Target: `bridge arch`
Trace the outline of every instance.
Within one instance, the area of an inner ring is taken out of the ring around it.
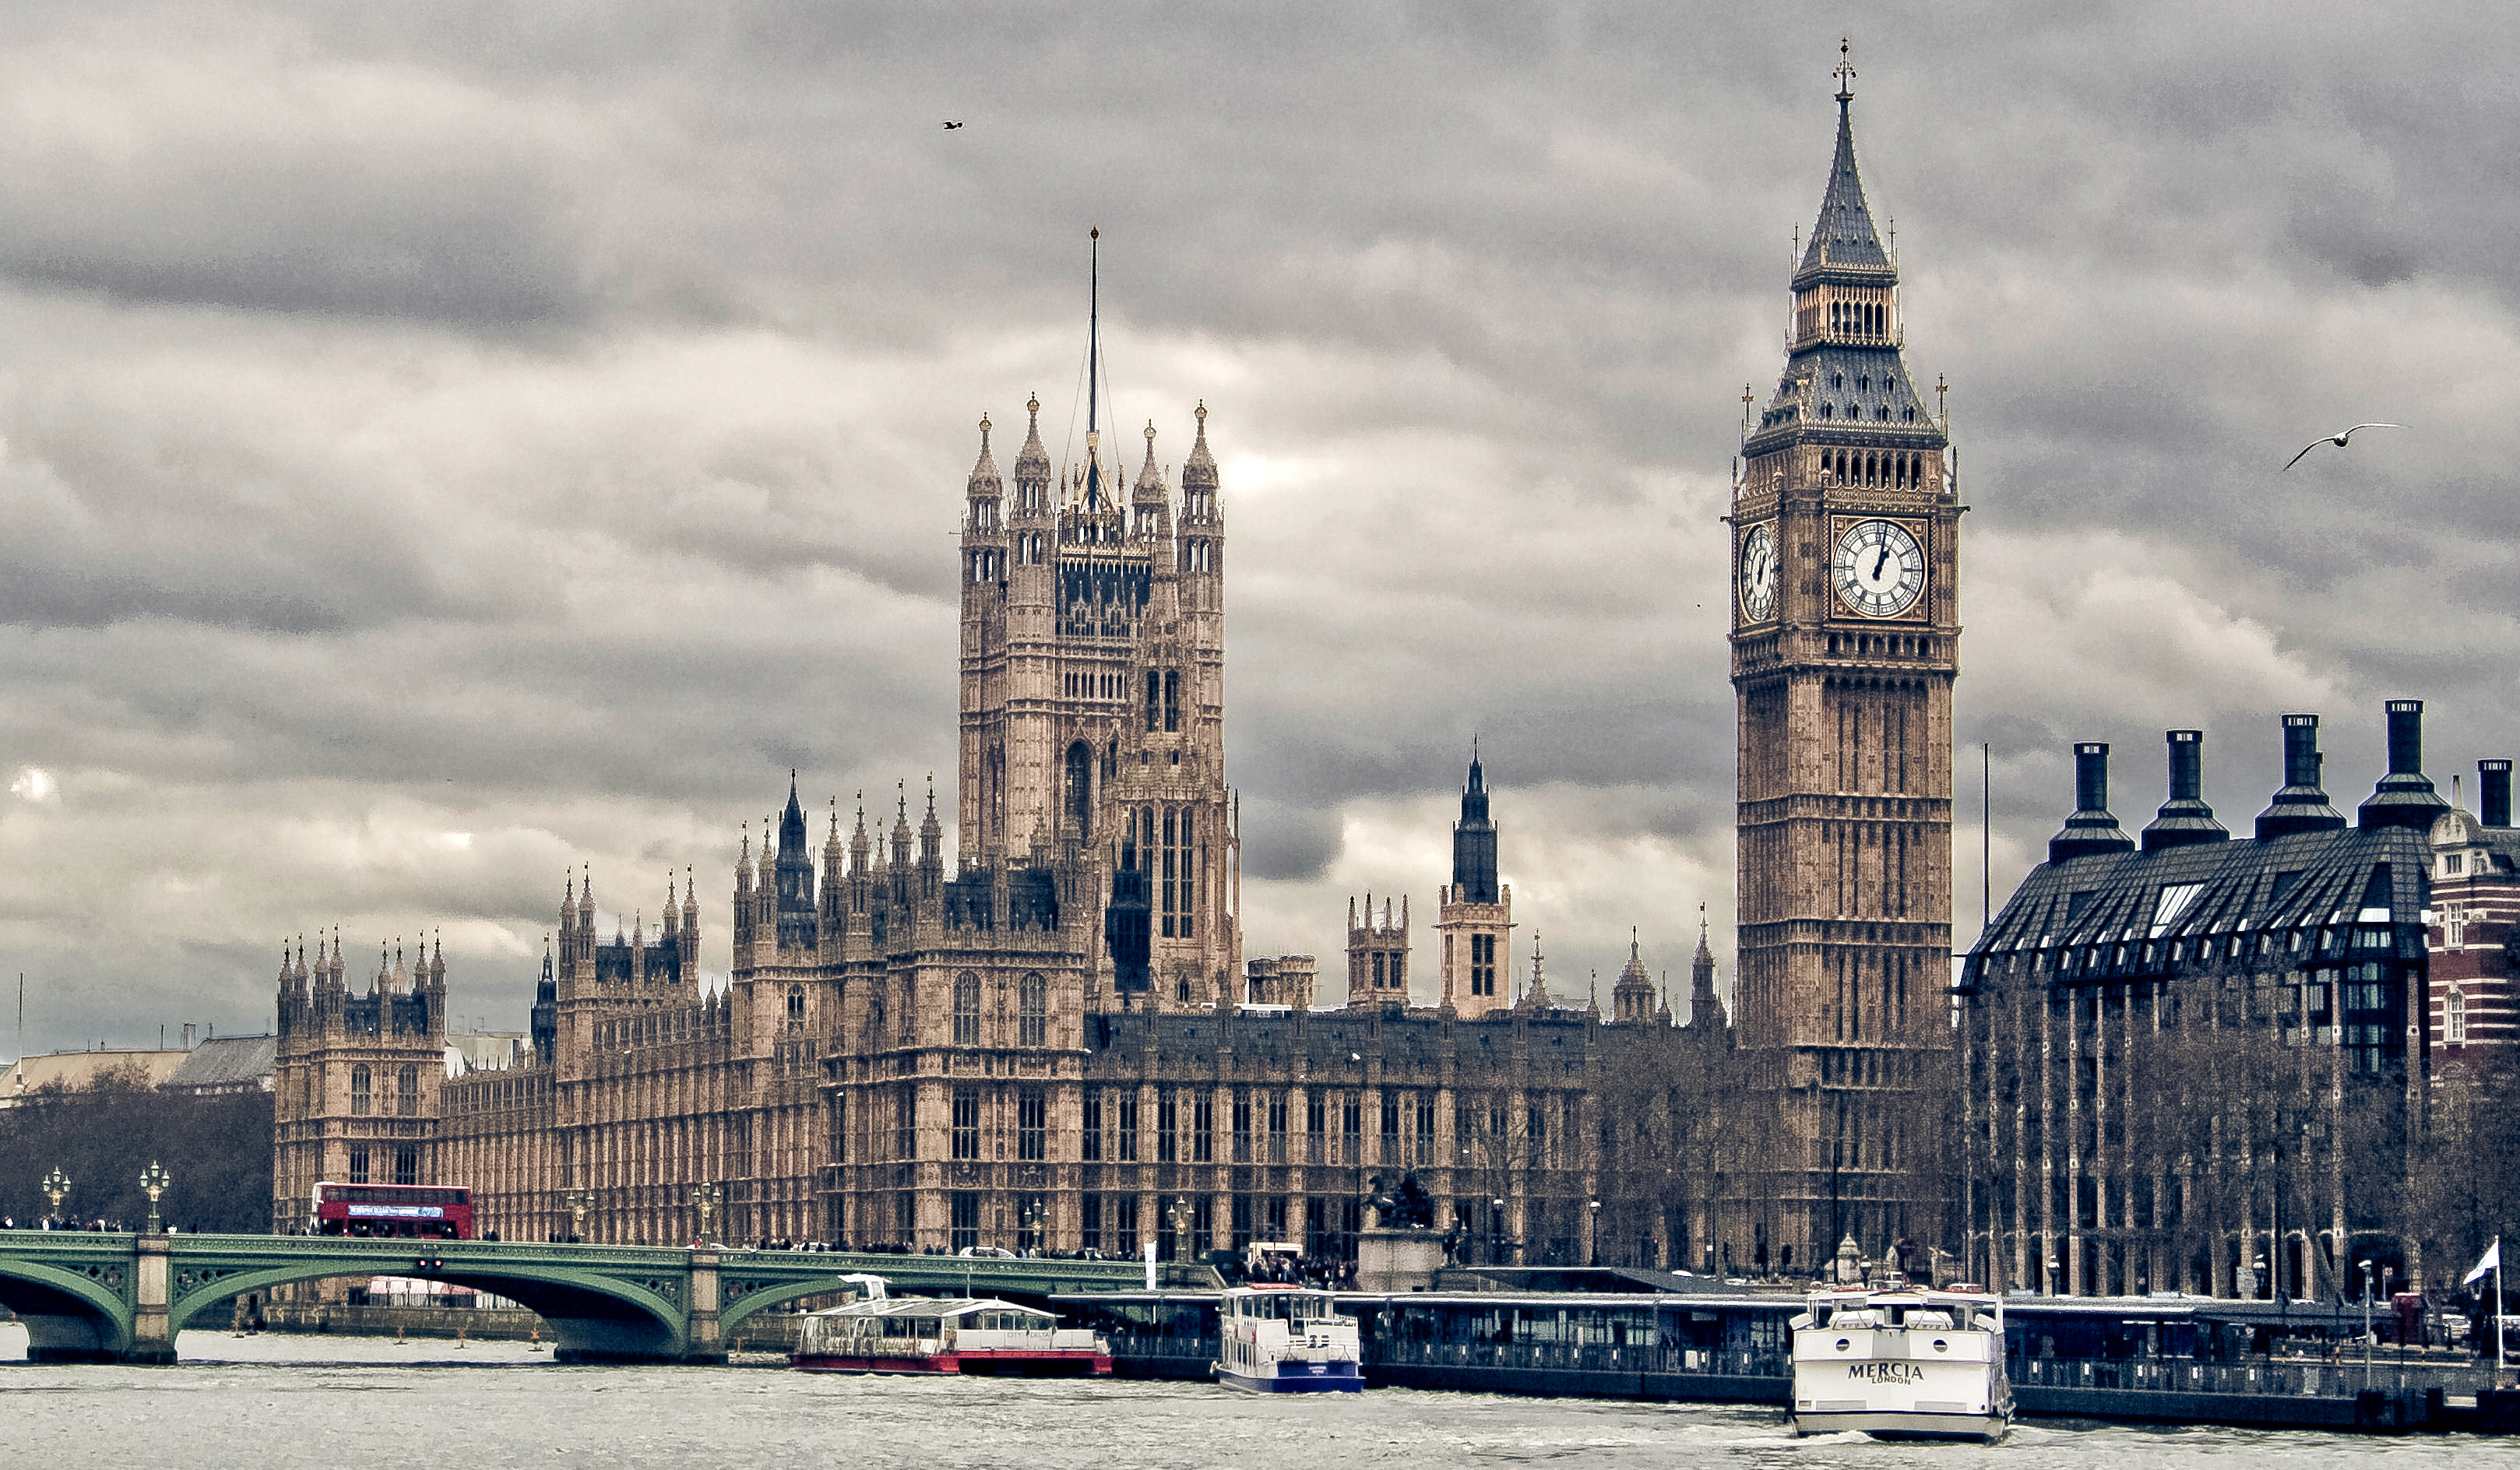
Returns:
[[[28,1333],[30,1361],[110,1361],[118,1359],[130,1345],[133,1310],[126,1297],[132,1286],[117,1268],[99,1268],[113,1272],[112,1281],[79,1270],[40,1262],[0,1258],[0,1303],[17,1315]]]
[[[444,1269],[428,1271],[425,1278],[469,1286],[505,1297],[542,1317],[552,1330],[556,1361],[678,1360],[689,1346],[680,1273],[655,1272],[656,1280],[643,1282],[612,1272],[555,1263],[471,1262],[449,1258]],[[381,1261],[372,1256],[338,1257],[316,1255],[292,1262],[227,1270],[179,1271],[168,1305],[168,1335],[178,1333],[204,1310],[250,1292],[267,1292],[275,1286],[344,1277],[418,1274],[402,1263]]]

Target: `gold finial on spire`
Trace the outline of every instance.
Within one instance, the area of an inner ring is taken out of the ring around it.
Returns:
[[[1194,413],[1194,417],[1203,428],[1204,422],[1208,416],[1208,412],[1205,408],[1202,397],[1197,403]]]
[[[1851,39],[1842,36],[1841,43],[1841,62],[1832,73],[1840,81],[1840,89],[1835,98],[1843,104],[1852,99],[1851,83],[1858,73],[1851,64]]]

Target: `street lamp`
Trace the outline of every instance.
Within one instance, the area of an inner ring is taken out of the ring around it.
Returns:
[[[1506,1199],[1492,1196],[1491,1264],[1511,1264],[1495,1259],[1506,1251]]]
[[[1180,1196],[1168,1207],[1167,1214],[1172,1235],[1182,1237],[1186,1229],[1186,1223],[1192,1218],[1190,1206],[1187,1196]],[[1183,1259],[1186,1240],[1175,1238],[1175,1260]]]
[[[1601,1202],[1597,1198],[1589,1201],[1592,1240],[1590,1265],[1597,1267],[1600,1265],[1600,1258],[1598,1232],[1599,1227],[1598,1224]]]
[[[62,1203],[71,1186],[71,1180],[57,1167],[52,1169],[42,1182],[41,1189],[49,1198],[52,1214],[56,1221],[60,1218]]]
[[[694,1184],[690,1192],[690,1199],[698,1216],[698,1241],[705,1242],[710,1238],[712,1218],[723,1199],[723,1191],[718,1183],[711,1181]]]
[[[149,1197],[150,1213],[148,1220],[148,1233],[155,1234],[162,1232],[158,1207],[159,1197],[169,1185],[170,1179],[158,1162],[154,1161],[140,1176],[139,1184]]]
[[[2364,1389],[2368,1389],[2371,1374],[2373,1338],[2371,1317],[2372,1304],[2372,1280],[2373,1261],[2366,1259],[2358,1263],[2362,1278],[2362,1301],[2364,1321],[2363,1344],[2365,1352]]]
[[[571,1190],[564,1195],[564,1207],[569,1211],[572,1222],[570,1235],[570,1241],[581,1241],[584,1237],[584,1221],[596,1201],[591,1191]]]
[[[1027,1198],[1017,1206],[1018,1250],[1028,1253],[1038,1250],[1038,1229],[1047,1215],[1046,1204],[1038,1198]]]

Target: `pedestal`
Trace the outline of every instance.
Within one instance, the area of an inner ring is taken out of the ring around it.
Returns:
[[[1429,1289],[1436,1271],[1445,1266],[1446,1252],[1441,1238],[1429,1231],[1371,1228],[1359,1233],[1358,1242],[1357,1290],[1377,1293],[1405,1293]]]

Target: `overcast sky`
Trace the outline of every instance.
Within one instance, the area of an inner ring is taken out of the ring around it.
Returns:
[[[2242,829],[2278,782],[2279,712],[2323,712],[2330,795],[2349,808],[2379,774],[2382,698],[2423,696],[2435,779],[2520,751],[2512,669],[2520,206],[2506,18],[2479,7],[2023,6],[1575,6],[113,5],[6,6],[0,126],[0,967],[26,972],[28,1049],[155,1043],[159,1023],[266,1030],[282,939],[340,926],[353,961],[442,928],[455,1011],[518,1028],[566,869],[592,864],[607,934],[698,872],[710,973],[724,973],[735,840],[799,770],[812,807],[953,769],[957,518],[982,412],[1012,425],[1037,390],[1054,458],[1075,452],[1088,226],[1100,225],[1113,422],[1158,426],[1157,456],[1177,466],[1203,397],[1229,522],[1229,778],[1243,793],[1247,954],[1338,953],[1348,895],[1406,892],[1429,921],[1471,733],[1482,736],[1526,968],[1536,929],[1560,996],[1616,971],[1636,925],[1648,964],[1683,977],[1701,901],[1731,981],[1732,740],[1722,515],[1746,383],[1766,395],[1780,366],[1791,236],[1815,215],[1830,154],[1838,37],[1854,37],[1859,150],[1874,210],[1897,221],[1912,372],[1949,379],[1963,501],[1959,937],[1978,927],[1977,747],[1990,742],[1998,903],[2071,806],[2069,739],[2117,744],[2116,810],[2132,830],[2162,798],[2162,730],[2204,727],[2208,799]],[[2408,423],[2277,471],[2316,433],[2367,419]]]

